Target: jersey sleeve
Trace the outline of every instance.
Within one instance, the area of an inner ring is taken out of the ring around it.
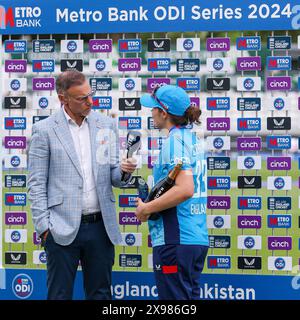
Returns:
[[[192,168],[192,161],[191,146],[188,146],[188,143],[184,141],[183,140],[180,136],[174,135],[172,136],[171,136],[162,153],[162,163],[163,167],[167,169],[168,171],[172,170],[179,161],[183,163],[181,171],[182,170],[188,170]]]

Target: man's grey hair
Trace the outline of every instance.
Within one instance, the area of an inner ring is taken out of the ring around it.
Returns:
[[[58,94],[65,92],[70,88],[74,86],[82,85],[86,80],[86,78],[84,74],[76,70],[70,70],[62,73],[57,77],[56,82],[56,90]]]

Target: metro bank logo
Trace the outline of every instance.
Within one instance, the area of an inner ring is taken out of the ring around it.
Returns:
[[[15,23],[14,12],[12,7],[7,8],[7,11],[4,6],[0,6],[0,29],[7,29],[5,28],[9,25],[11,27],[15,27]]]
[[[5,8],[4,6],[0,6],[0,29],[5,29],[8,27],[24,28],[25,27],[41,27],[41,23],[40,19],[39,19],[42,13],[41,9],[38,7],[14,7],[16,8],[11,7]]]

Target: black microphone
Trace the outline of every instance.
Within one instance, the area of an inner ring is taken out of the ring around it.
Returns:
[[[141,142],[141,136],[140,132],[136,131],[129,131],[127,135],[127,139],[126,148],[127,153],[126,158],[131,158],[134,152],[136,151],[140,148]],[[125,181],[129,178],[130,174],[131,173],[124,172],[122,173],[121,182],[123,182]]]

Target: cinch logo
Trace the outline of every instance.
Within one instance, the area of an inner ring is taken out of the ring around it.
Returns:
[[[267,77],[267,90],[290,90],[291,88],[291,77]]]
[[[7,29],[5,28],[9,25],[11,27],[15,27],[15,23],[14,12],[12,7],[7,8],[7,10],[3,7],[5,6],[0,6],[0,29]]]
[[[148,92],[152,92],[156,87],[160,87],[164,85],[169,85],[170,83],[170,79],[168,78],[148,78],[147,81],[147,90]]]
[[[268,249],[271,250],[291,250],[292,248],[292,238],[290,237],[268,237]]]
[[[193,40],[189,39],[185,39],[187,40],[184,40],[183,44],[183,48],[188,51],[192,50],[194,46]]]
[[[270,170],[291,170],[291,158],[289,157],[268,157],[267,160],[267,169]]]
[[[223,131],[230,130],[230,118],[207,118],[207,130],[216,131]]]
[[[220,149],[224,146],[224,142],[222,138],[218,137],[219,138],[215,138],[213,141],[213,144],[214,148],[219,149]]]
[[[132,79],[127,79],[124,84],[125,88],[130,91],[131,89],[132,91],[135,87],[135,81]]]
[[[237,147],[238,151],[256,151],[261,150],[261,138],[246,138],[241,137],[237,138]]]
[[[247,90],[251,90],[253,89],[255,84],[253,79],[249,78],[246,78],[243,83],[244,88]]]
[[[26,137],[22,136],[19,137],[15,136],[8,136],[4,138],[4,145],[6,149],[26,149]]]
[[[135,236],[133,234],[130,234],[126,235],[125,239],[125,243],[129,246],[133,246],[135,244],[136,240]]]
[[[229,51],[230,49],[230,38],[207,38],[206,45],[207,52],[208,51]]]
[[[141,69],[141,58],[122,58],[118,60],[118,70],[121,71],[140,71]]]
[[[5,72],[21,73],[25,73],[27,70],[27,61],[25,60],[19,60],[16,59],[12,60],[6,60],[5,63]]]
[[[277,258],[274,263],[274,265],[277,270],[281,270],[285,268],[286,264],[284,259],[282,258]]]
[[[32,81],[32,90],[38,90],[36,91],[47,90],[54,90],[55,88],[55,79],[53,78],[33,78]]]
[[[250,228],[256,229],[260,229],[261,227],[261,216],[238,216],[238,228],[247,229],[252,229]]]
[[[231,198],[228,196],[208,196],[207,201],[207,208],[210,209],[230,209],[231,205]]]
[[[22,299],[24,299],[29,298],[33,291],[33,282],[31,278],[26,274],[19,274],[13,279],[12,284],[12,290],[16,297]]]
[[[89,40],[89,51],[93,53],[103,52],[104,53],[108,53],[112,51],[112,40],[110,39],[93,39]]]
[[[240,71],[246,71],[261,70],[261,58],[259,57],[242,57],[237,59],[237,70]]]
[[[248,249],[252,249],[255,245],[255,239],[252,237],[246,237],[244,240],[244,246]]]
[[[141,223],[137,218],[134,212],[129,212],[123,211],[125,212],[120,212],[119,217],[119,224],[122,225],[140,225]]]

